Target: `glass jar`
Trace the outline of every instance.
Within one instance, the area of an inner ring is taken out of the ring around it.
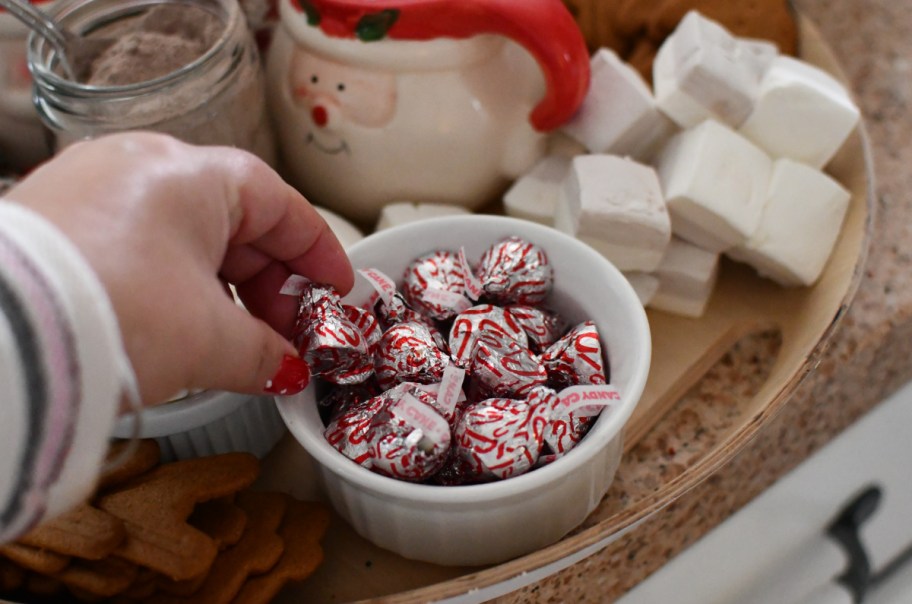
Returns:
[[[29,31],[26,26],[0,6],[0,169],[24,172],[50,155],[50,146],[46,130],[32,102],[32,80],[28,70],[26,58],[27,39]],[[51,5],[47,0],[31,0],[45,11]]]
[[[202,8],[217,16],[225,27],[218,39],[202,56],[164,76],[128,85],[95,86],[67,79],[60,72],[53,47],[37,35],[30,36],[28,42],[28,61],[34,80],[34,100],[42,119],[55,135],[58,149],[78,140],[126,130],[151,130],[170,134],[190,143],[233,146],[249,150],[271,164],[275,165],[275,147],[264,96],[264,77],[257,49],[237,0],[76,0],[59,4],[50,13],[72,31],[86,35],[138,16],[160,4],[174,4]]]

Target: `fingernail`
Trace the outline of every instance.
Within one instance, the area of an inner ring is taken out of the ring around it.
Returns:
[[[265,392],[272,394],[283,395],[291,395],[296,394],[304,390],[307,386],[310,380],[310,371],[306,362],[299,358],[291,355],[284,355],[281,366],[273,378],[267,381],[265,388]]]

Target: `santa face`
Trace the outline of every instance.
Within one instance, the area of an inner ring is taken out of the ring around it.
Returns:
[[[320,152],[330,155],[351,154],[351,149],[347,134],[362,128],[374,129],[383,127],[391,121],[395,113],[397,97],[395,76],[391,73],[375,70],[368,70],[326,59],[299,48],[293,52],[290,63],[290,90],[294,104],[303,109],[309,118],[308,131],[305,136],[306,143]]]

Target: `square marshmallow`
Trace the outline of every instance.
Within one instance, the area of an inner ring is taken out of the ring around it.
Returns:
[[[657,292],[659,287],[659,279],[654,274],[636,271],[623,273],[625,277],[633,288],[643,306],[647,306],[651,301]]]
[[[659,287],[648,306],[658,310],[695,318],[702,316],[714,290],[718,275],[719,265],[719,254],[707,251],[673,236],[660,266],[654,274],[659,279]]]
[[[763,151],[729,128],[715,121],[708,120],[700,125],[677,135],[667,146],[658,162],[658,171],[671,218],[674,234],[710,251],[721,252],[744,242],[753,234],[759,222],[767,192],[772,162]]]
[[[774,61],[762,81],[757,102],[752,113],[741,127],[739,131],[775,157],[787,157],[816,168],[823,168],[840,148],[860,120],[860,112],[844,87],[827,73],[813,66],[790,57],[781,56]]]
[[[785,285],[812,285],[819,277],[833,249],[849,204],[850,193],[825,173],[786,158],[775,161],[767,200],[758,229],[748,241],[729,252],[730,257],[751,265],[762,275]]]
[[[445,216],[454,215],[471,214],[469,210],[460,206],[447,204],[425,203],[417,204],[409,202],[394,202],[386,205],[382,210],[375,230],[379,231],[411,222]]]
[[[737,128],[750,114],[759,92],[761,78],[770,63],[770,52],[777,52],[774,47],[736,38],[720,25],[691,10],[661,46],[656,56],[653,69],[653,80],[658,107],[680,126],[685,128],[694,126],[707,119],[714,119]]]
[[[658,110],[655,99],[650,88],[639,73],[619,58],[613,50],[603,48],[596,52],[591,59],[591,78],[589,91],[581,107],[571,121],[563,127],[563,131],[585,145],[590,152],[630,156],[636,159],[648,159],[671,135],[675,129],[671,120]]]
[[[670,220],[657,176],[654,169],[625,158],[607,155],[587,155],[574,158],[569,172],[563,184],[555,216],[555,227],[578,238],[595,249],[615,264],[620,270],[650,272],[658,266],[670,238],[671,230]]]
[[[562,156],[550,156],[544,158],[528,173],[520,177],[506,193],[503,199],[505,211],[508,215],[541,223],[549,226],[553,225],[556,205],[562,183],[570,168],[571,158]]]

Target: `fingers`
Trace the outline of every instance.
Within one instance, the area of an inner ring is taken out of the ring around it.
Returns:
[[[322,283],[331,284],[344,294],[351,289],[354,279],[351,267],[343,248],[318,212],[294,189],[279,178],[267,165],[247,154],[237,154],[229,159],[226,167],[235,180],[237,196],[228,196],[231,224],[230,246],[221,270],[222,274],[237,285],[253,278],[264,269],[269,261],[282,263],[292,272]],[[250,263],[241,262],[256,257],[233,254],[230,249],[242,247],[262,254],[256,262]]]
[[[275,263],[269,263],[264,269],[251,278],[235,286],[239,296],[249,311],[266,322],[281,335],[287,338],[291,337],[298,309],[298,303],[295,297],[278,294],[285,282],[292,273],[283,265]]]
[[[224,296],[219,296],[211,304],[211,337],[207,338],[208,345],[191,376],[191,385],[196,387],[250,393],[270,393],[293,394],[303,389],[309,380],[309,372],[290,343],[263,321],[251,315]]]
[[[220,275],[233,283],[250,314],[224,299],[213,304],[216,337],[206,363],[194,380],[202,387],[249,392],[269,392],[285,394],[300,391],[309,379],[309,373],[289,342],[297,311],[297,300],[278,293],[290,274],[301,274],[315,281],[331,284],[344,293],[350,290],[355,278],[344,250],[320,215],[298,192],[284,182],[263,162],[244,152],[218,153],[212,150],[214,159],[229,177],[225,200],[230,224],[228,244],[223,256]]]

